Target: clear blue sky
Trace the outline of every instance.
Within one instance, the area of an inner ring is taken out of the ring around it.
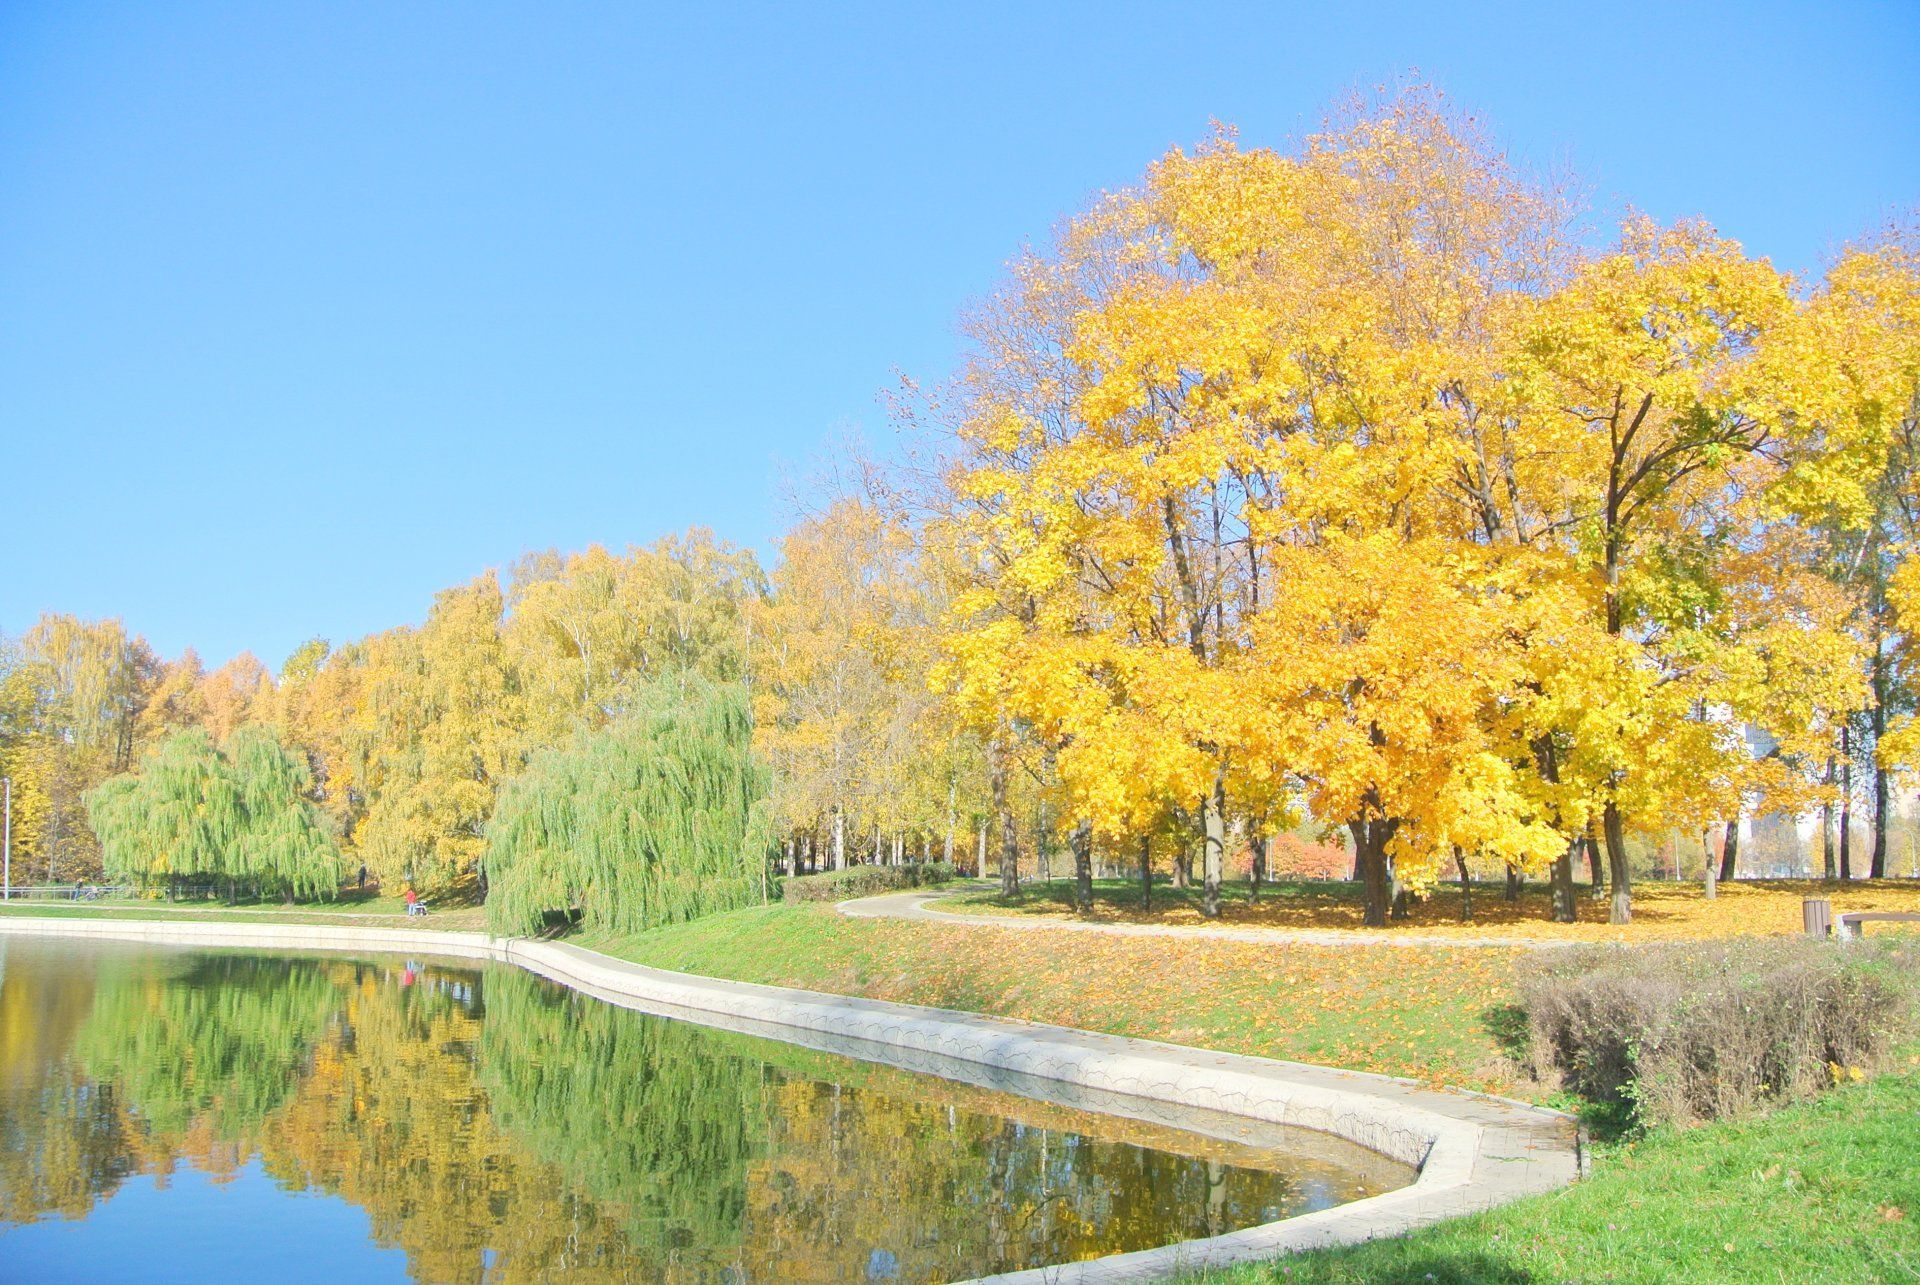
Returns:
[[[936,378],[952,364],[955,311],[992,284],[1006,258],[1099,190],[1128,182],[1169,145],[1203,139],[1213,117],[1238,124],[1247,142],[1287,144],[1344,91],[1418,70],[1488,119],[1520,157],[1573,164],[1605,207],[1627,200],[1662,219],[1700,214],[1789,269],[1817,269],[1835,244],[1920,201],[1920,3],[1024,5],[100,5],[9,0],[0,14],[0,632],[21,632],[43,608],[122,617],[167,654],[193,644],[214,664],[245,646],[275,665],[303,637],[345,638],[422,617],[433,592],[534,547],[640,543],[696,522],[760,548],[783,526],[781,461],[804,463],[852,427],[883,443],[889,430],[876,396],[899,370]]]

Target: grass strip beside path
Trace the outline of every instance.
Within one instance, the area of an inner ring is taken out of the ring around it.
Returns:
[[[1920,1134],[1920,1073],[1909,1071],[1838,1089],[1814,1101],[1757,1118],[1653,1135],[1606,1157],[1591,1177],[1572,1187],[1392,1239],[1307,1254],[1192,1279],[1234,1285],[1268,1282],[1307,1285],[1500,1285],[1524,1282],[1723,1282],[1912,1281],[1920,1278],[1920,1171],[1914,1141]]]
[[[119,899],[75,902],[34,900],[0,902],[0,916],[87,917],[157,921],[246,922],[315,924],[452,931],[483,931],[484,911],[478,907],[460,906],[434,911],[423,917],[406,917],[403,904],[397,898],[355,902],[352,910],[316,910],[316,903],[266,903],[236,906],[175,904],[146,900]]]

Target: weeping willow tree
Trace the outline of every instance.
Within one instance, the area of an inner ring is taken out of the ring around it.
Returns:
[[[89,819],[101,842],[104,869],[110,879],[147,886],[157,883],[201,880],[250,885],[264,895],[329,897],[338,886],[341,864],[338,847],[310,798],[311,774],[303,759],[287,750],[268,729],[250,726],[235,731],[224,752],[203,729],[185,729],[160,742],[135,771],[109,779],[87,796]]]
[[[540,755],[504,789],[490,825],[485,860],[489,925],[498,933],[536,933],[550,914],[578,912],[587,927],[623,932],[687,920],[765,899],[770,830],[767,812],[768,773],[753,753],[750,705],[744,687],[678,674],[640,688],[627,712],[600,730],[580,733],[569,746]]]

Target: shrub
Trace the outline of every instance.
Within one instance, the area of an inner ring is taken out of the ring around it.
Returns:
[[[942,861],[898,866],[857,865],[834,871],[786,878],[781,881],[782,898],[789,901],[839,901],[894,891],[944,883],[957,876],[953,863]]]
[[[1626,1106],[1640,1125],[1684,1124],[1745,1113],[1765,1103],[1803,1098],[1841,1078],[1856,1078],[1882,1060],[1913,1018],[1917,953],[1911,945],[1863,944],[1845,947],[1799,937],[1710,943],[1588,948],[1556,953],[1543,971],[1523,981],[1520,1000],[1528,1018],[1532,1071],[1545,1080],[1557,1074],[1569,1088],[1595,1101]]]

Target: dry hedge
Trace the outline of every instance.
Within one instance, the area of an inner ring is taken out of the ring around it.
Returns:
[[[1800,937],[1585,948],[1555,954],[1544,970],[1521,981],[1521,1005],[1528,1019],[1532,1073],[1546,1081],[1557,1075],[1567,1087],[1593,1100],[1626,1105],[1640,1124],[1686,1124],[1745,1113],[1768,1103],[1805,1097],[1844,1078],[1856,1078],[1874,1068],[1912,1025],[1920,982],[1920,950],[1914,942],[1840,945]]]
[[[954,865],[948,862],[930,862],[896,866],[858,865],[839,870],[781,879],[780,883],[782,899],[790,901],[839,901],[887,892],[943,883],[957,877]]]

